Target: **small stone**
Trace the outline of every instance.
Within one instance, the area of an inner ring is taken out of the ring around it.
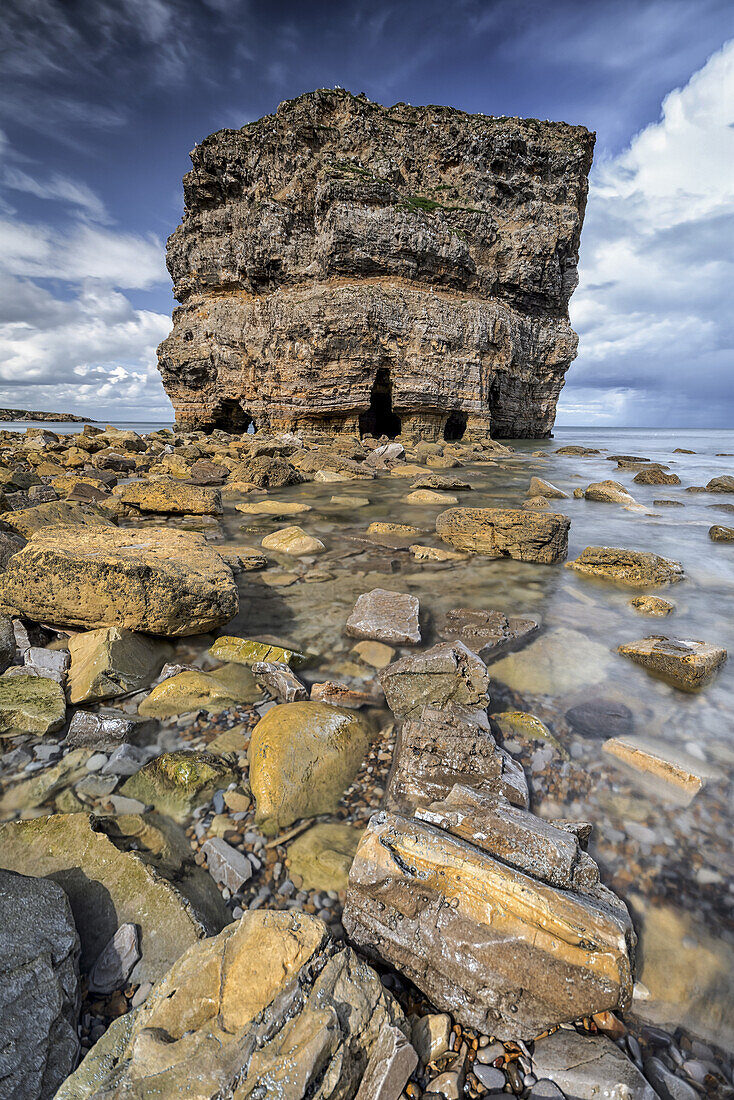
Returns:
[[[729,542],[734,541],[734,528],[721,525],[714,525],[708,530],[709,537],[712,541],[723,542]]]
[[[261,501],[236,504],[235,509],[243,514],[254,515],[261,515],[284,516],[300,514],[311,511],[311,506],[303,502],[289,501],[261,500]]]
[[[100,771],[104,765],[108,763],[108,757],[103,753],[95,753],[90,756],[86,762],[86,769],[90,772]]]
[[[439,1059],[449,1051],[452,1032],[452,1024],[451,1017],[445,1013],[434,1013],[421,1017],[414,1022],[412,1029],[412,1044],[424,1066]]]
[[[445,548],[419,544],[411,544],[409,547],[410,552],[416,561],[436,561],[440,562],[449,561],[458,561],[465,560],[467,556],[464,552],[449,550]]]
[[[539,497],[547,500],[554,499],[567,499],[568,495],[551,483],[540,478],[532,476],[526,496],[529,498]]]
[[[395,653],[394,648],[381,642],[372,640],[364,640],[359,642],[352,648],[351,652],[357,655],[361,661],[373,668],[380,669],[384,668],[394,659]]]
[[[584,492],[585,499],[592,501],[607,503],[619,503],[627,505],[636,504],[635,500],[626,490],[622,484],[612,480],[605,480],[600,482],[590,484]]]
[[[141,956],[139,934],[136,925],[132,923],[125,923],[120,926],[94,963],[89,975],[89,990],[93,993],[107,994],[123,988]]]
[[[250,666],[256,681],[264,687],[274,698],[283,704],[308,699],[308,691],[303,683],[290,668],[286,663],[257,661]]]
[[[500,1090],[504,1087],[506,1080],[505,1074],[500,1070],[485,1064],[477,1064],[476,1061],[472,1069],[475,1075],[482,1085],[488,1088],[492,1088]]]
[[[107,801],[112,805],[114,813],[119,815],[136,814],[144,813],[149,807],[144,803],[136,799],[119,795],[112,794]]]
[[[262,548],[294,556],[300,556],[323,552],[326,548],[321,540],[308,534],[300,526],[294,525],[266,535],[261,541]]]
[[[201,850],[207,861],[207,867],[214,880],[226,887],[233,893],[237,893],[245,882],[252,877],[252,865],[246,857],[221,838],[216,837],[205,842]]]
[[[675,604],[658,597],[644,595],[636,597],[629,601],[630,606],[635,609],[638,613],[658,617],[666,616],[672,612],[675,608]]]
[[[612,699],[600,698],[595,700],[579,704],[566,711],[565,716],[574,731],[585,737],[603,738],[621,736],[631,733],[634,727],[634,719],[632,711],[625,704]]]

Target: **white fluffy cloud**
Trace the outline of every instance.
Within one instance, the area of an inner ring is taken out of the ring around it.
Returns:
[[[597,164],[592,174],[587,217],[582,242],[581,284],[571,303],[571,318],[581,337],[579,358],[569,374],[559,409],[559,423],[611,423],[711,426],[729,424],[734,398],[731,369],[734,358],[734,322],[731,309],[731,287],[734,280],[734,171],[734,42],[729,42],[683,87],[672,92],[664,99],[660,120],[639,132],[621,155]]]

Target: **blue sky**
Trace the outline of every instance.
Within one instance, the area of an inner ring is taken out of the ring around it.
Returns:
[[[452,0],[385,0],[295,3],[282,0],[4,0],[0,41],[0,405],[140,420],[171,415],[155,366],[155,346],[169,331],[173,300],[164,261],[165,239],[181,218],[181,181],[192,145],[217,128],[239,126],[275,109],[280,101],[316,87],[343,86],[381,102],[444,103],[473,112],[561,119],[597,130],[597,148],[582,246],[581,281],[570,310],[582,342],[559,406],[558,423],[730,427],[734,402],[734,310],[734,6],[730,0]]]

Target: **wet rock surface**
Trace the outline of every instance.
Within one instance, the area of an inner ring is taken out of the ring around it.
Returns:
[[[439,536],[459,549],[495,558],[508,557],[523,561],[533,561],[549,564],[565,559],[567,553],[570,522],[563,514],[535,515],[520,511],[494,509],[460,508],[441,513],[436,520],[436,531]]]
[[[663,558],[657,554],[618,548],[589,546],[585,549],[578,558],[567,563],[566,567],[582,575],[596,577],[635,587],[657,586],[678,582],[684,578],[683,568],[678,562]]]
[[[78,985],[79,940],[68,900],[63,890],[55,883],[0,870],[0,970],[3,976],[0,992],[0,1094],[7,1097],[23,1097],[29,1100],[51,1100],[76,1064],[79,1048],[77,1029],[80,999]]]
[[[661,635],[654,635],[636,642],[623,644],[619,648],[620,653],[648,671],[664,678],[683,691],[695,691],[711,679],[727,659],[727,651],[721,647],[697,640],[669,638]]]

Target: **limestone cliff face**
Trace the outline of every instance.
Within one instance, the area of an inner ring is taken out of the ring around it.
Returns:
[[[550,432],[565,373],[576,354],[577,339],[568,322],[568,301],[577,283],[577,258],[595,136],[584,128],[555,123],[471,115],[445,107],[381,106],[342,90],[322,90],[282,104],[275,113],[240,129],[215,132],[192,152],[193,169],[184,178],[185,214],[168,243],[168,264],[178,301],[172,334],[159,348],[159,368],[181,424],[202,427],[345,431],[459,438],[462,433],[500,437],[541,436]]]

